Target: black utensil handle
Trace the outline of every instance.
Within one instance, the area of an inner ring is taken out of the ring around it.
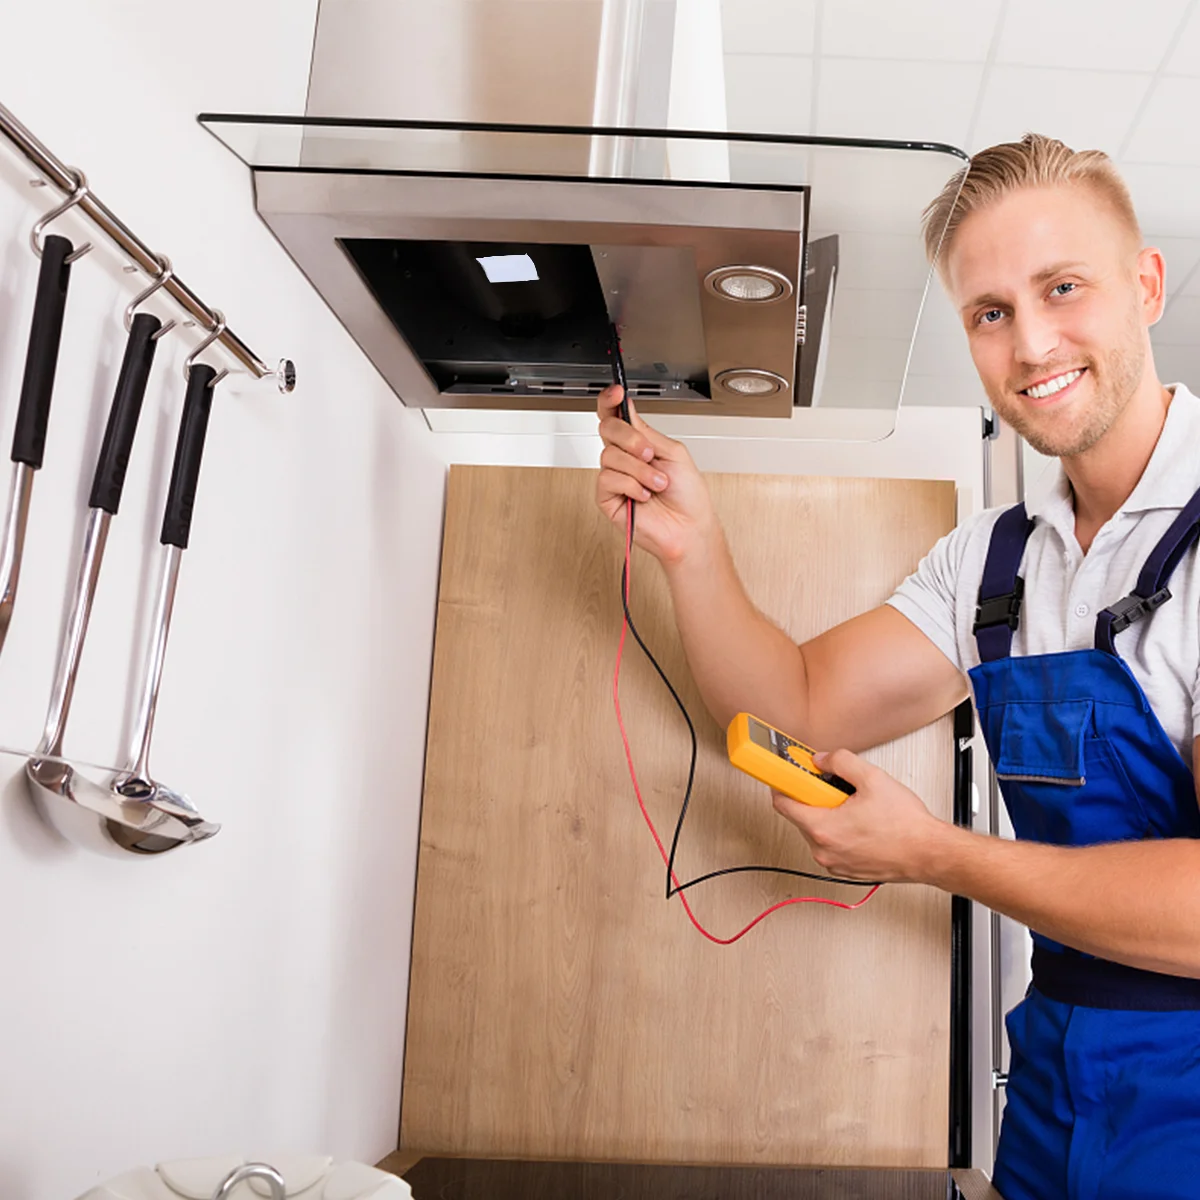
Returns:
[[[25,464],[36,470],[42,466],[44,450],[70,274],[70,265],[66,260],[75,248],[68,239],[55,235],[45,237],[23,381],[15,427],[11,456],[12,461]]]
[[[217,373],[216,369],[206,364],[199,364],[191,367],[180,424],[160,539],[162,544],[186,549],[213,393],[212,383]]]
[[[89,500],[89,507],[102,509],[112,515],[117,513],[150,371],[157,346],[155,336],[162,327],[161,321],[153,315],[142,313],[134,316],[129,334],[97,464]]]

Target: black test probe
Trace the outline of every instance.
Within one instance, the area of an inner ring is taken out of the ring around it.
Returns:
[[[687,724],[690,738],[690,759],[687,783],[679,815],[675,825],[667,863],[666,896],[668,900],[696,885],[721,876],[749,872],[779,874],[850,886],[871,889],[862,903],[880,887],[879,881],[860,881],[786,868],[763,865],[740,866],[712,871],[681,884],[674,883],[674,863],[694,784],[698,753],[697,737],[694,725],[682,699],[641,637],[634,623],[628,607],[629,556],[631,549],[636,508],[632,499],[627,499],[628,521],[626,553],[621,576],[621,597],[623,613],[631,634],[667,689]],[[613,384],[623,389],[619,411],[621,418],[630,425],[627,377],[620,344],[619,330],[614,322],[609,325],[609,347]],[[820,903],[832,903],[835,907],[852,908],[859,905],[846,905],[821,899]],[[741,932],[746,932],[768,913],[764,913]],[[780,904],[806,902],[809,898],[797,898]],[[718,942],[701,927],[696,925],[705,936]]]

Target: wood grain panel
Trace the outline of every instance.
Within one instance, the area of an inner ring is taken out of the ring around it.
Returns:
[[[689,1162],[939,1166],[948,1157],[949,899],[928,888],[890,885],[854,914],[815,905],[790,906],[729,949],[708,944],[664,895],[665,873],[632,795],[612,706],[610,679],[620,622],[620,538],[593,505],[594,473],[580,470],[455,467],[449,479],[420,846],[400,1145],[428,1153]],[[713,475],[709,483],[750,596],[798,641],[881,602],[955,519],[953,486],[934,482]],[[694,799],[677,860],[685,878],[726,865],[760,863],[814,868],[798,834],[772,811],[768,791],[732,768],[686,668],[660,570],[647,556],[635,552],[631,606],[637,624],[694,716],[701,742]],[[678,811],[687,769],[687,730],[659,681],[633,646],[622,674],[622,703],[647,806],[665,839]],[[845,896],[849,890],[756,873],[705,883],[691,893],[698,918],[726,937],[772,902],[795,893]],[[949,718],[868,755],[949,816],[952,790],[952,736]]]

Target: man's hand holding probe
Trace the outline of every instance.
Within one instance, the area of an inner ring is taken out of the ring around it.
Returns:
[[[642,420],[629,399],[630,425],[617,412],[622,399],[620,387],[612,387],[599,394],[600,434],[604,442],[596,499],[602,511],[616,524],[624,528],[626,498],[639,502],[633,540],[667,567],[676,564],[690,554],[702,551],[701,543],[714,536],[716,524],[707,488],[686,447],[654,430]]]
[[[862,656],[851,654],[837,685],[823,689],[821,709],[834,720],[809,720],[810,675],[826,679],[831,658],[839,655],[836,630],[800,648],[752,605],[740,583],[704,481],[685,446],[649,427],[629,404],[631,425],[617,415],[622,390],[613,386],[600,394],[598,405],[603,448],[596,503],[611,521],[624,528],[626,499],[636,502],[635,543],[658,559],[666,575],[689,664],[711,714],[724,726],[740,711],[750,712],[817,745],[852,745],[837,734],[857,726],[860,749],[884,741],[902,730],[855,704],[856,697],[874,711],[887,694],[887,668],[855,669]],[[845,877],[896,881],[920,878],[922,860],[936,849],[938,831],[949,826],[933,817],[919,798],[895,779],[841,749],[823,766],[851,781],[858,792],[834,810],[810,808],[773,792],[776,810],[800,829],[820,866]],[[889,608],[857,618],[859,639],[894,635],[904,662],[905,634],[926,641],[904,618]],[[955,672],[946,692],[946,707],[952,707],[962,683]],[[896,661],[894,644],[882,661]],[[842,653],[854,645],[841,634]],[[908,716],[922,714],[910,704]]]

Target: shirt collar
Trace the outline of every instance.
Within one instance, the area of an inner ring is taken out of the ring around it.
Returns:
[[[1200,487],[1200,456],[1195,453],[1200,440],[1200,399],[1181,383],[1166,385],[1173,395],[1159,439],[1141,478],[1119,512],[1136,513],[1159,509],[1182,509]],[[1026,503],[1027,515],[1055,525],[1074,526],[1074,502],[1072,488],[1060,461],[1056,460],[1030,487]]]

